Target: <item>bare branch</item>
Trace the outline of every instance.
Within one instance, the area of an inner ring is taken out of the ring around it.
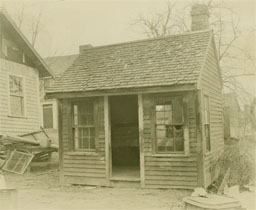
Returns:
[[[31,43],[32,41],[32,46],[34,46],[39,32],[40,28],[39,29],[40,25],[42,13],[42,10],[40,10],[40,11],[37,18],[36,17],[35,21],[33,21],[31,25],[32,35],[32,39]]]
[[[21,29],[23,21],[24,21],[24,10],[25,8],[23,4],[22,5],[21,10],[18,10],[16,15],[17,17],[17,24],[19,29]]]

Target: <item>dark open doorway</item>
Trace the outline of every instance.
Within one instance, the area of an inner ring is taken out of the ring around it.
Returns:
[[[112,177],[129,178],[140,178],[140,167],[139,144],[138,117],[138,100],[137,95],[130,95],[128,96],[114,96],[110,97],[111,125],[111,141]]]

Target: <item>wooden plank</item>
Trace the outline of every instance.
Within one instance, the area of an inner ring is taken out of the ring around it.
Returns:
[[[62,99],[58,99],[57,104],[58,102],[58,130],[59,146],[59,170],[60,182],[63,183],[64,181],[64,173],[63,166],[64,168],[63,159],[63,125],[62,121],[63,113],[63,101]]]
[[[144,188],[145,186],[145,176],[144,159],[144,146],[143,129],[143,98],[142,94],[139,94],[138,97],[138,112],[139,130],[139,136],[140,154],[140,173],[141,187]]]
[[[154,185],[152,184],[157,185],[173,186],[197,186],[197,181],[191,181],[177,180],[169,181],[171,180],[165,181],[167,180],[150,180],[146,179],[145,182],[146,186],[148,184]]]
[[[88,177],[81,176],[65,175],[65,181],[66,183],[75,184],[90,185],[107,186],[106,179],[104,178]]]
[[[195,188],[195,186],[186,186],[172,185],[168,185],[156,184],[158,185],[152,184],[148,184],[147,182],[146,187],[146,188],[159,189],[191,189],[191,190]]]
[[[181,171],[165,170],[146,170],[145,173],[147,175],[154,175],[169,176],[186,176],[195,177],[197,176],[197,172],[195,170],[194,172],[188,171]]]
[[[167,171],[169,170],[174,171],[178,171],[182,172],[183,171],[196,172],[197,170],[197,168],[195,167],[188,167],[172,166],[149,166],[145,165],[146,172],[147,170],[162,171]]]
[[[169,181],[191,181],[197,183],[197,177],[183,176],[170,176],[154,175],[147,175],[146,173],[145,179],[148,180],[154,180]]]
[[[71,167],[73,168],[69,167],[71,168],[65,168],[64,171],[67,172],[75,172],[88,173],[103,174],[105,175],[105,170],[102,168],[79,168]]]
[[[173,166],[187,167],[192,166],[196,167],[197,163],[196,165],[196,162],[167,162],[169,161],[165,162],[158,162],[156,161],[148,162],[146,160],[145,165],[150,166],[158,166],[162,167]]]
[[[197,89],[195,99],[196,115],[197,133],[197,166],[198,176],[197,178],[198,186],[205,187],[204,180],[204,160],[203,151],[202,126],[202,106],[201,95],[201,91]]]
[[[108,96],[104,96],[104,121],[105,139],[105,157],[106,163],[105,161],[106,173],[106,179],[109,186],[110,184],[110,178],[111,174],[110,174],[112,170],[111,171],[110,154],[110,145],[111,133],[110,122],[109,105],[109,98]]]
[[[134,88],[106,90],[85,91],[78,92],[71,92],[51,93],[47,92],[46,97],[47,99],[56,98],[71,98],[88,97],[103,96],[122,95],[130,95],[147,93],[151,93],[170,92],[189,91],[194,90],[194,86],[193,84],[189,84],[183,85],[185,84],[181,85],[178,85],[166,87],[156,87],[138,88]]]
[[[90,160],[101,161],[105,161],[105,157],[102,157],[97,154],[97,156],[91,155],[92,156],[88,155],[72,155],[64,154],[64,159],[67,160]]]
[[[145,160],[148,162],[196,162],[196,157],[190,157],[192,156],[184,157],[170,157],[162,156],[164,157],[158,156],[147,156],[149,155],[145,156]]]
[[[79,164],[73,163],[65,163],[64,161],[64,168],[80,168],[84,169],[82,168],[87,169],[99,169],[97,168],[101,169],[105,169],[105,165],[95,165],[83,164],[77,163]]]
[[[105,173],[102,174],[98,173],[81,172],[73,171],[65,171],[64,169],[64,176],[72,176],[85,177],[100,178],[105,178]]]
[[[67,127],[68,135],[69,151],[72,150],[74,150],[73,133],[72,135],[73,132],[72,129],[72,107],[71,102],[70,100],[66,100],[65,104],[65,108],[66,114],[65,112],[67,119]]]
[[[105,161],[93,160],[89,160],[85,159],[83,160],[79,159],[81,160],[69,159],[64,159],[65,164],[66,163],[81,164],[88,164],[95,165],[93,164],[98,165],[105,165]]]

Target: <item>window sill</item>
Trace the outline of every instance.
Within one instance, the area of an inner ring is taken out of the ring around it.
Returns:
[[[95,152],[97,151],[71,151],[73,152],[69,152],[65,153],[68,155],[75,156],[100,156]]]
[[[24,116],[20,116],[10,115],[6,115],[10,118],[17,118],[26,119],[28,118]]]
[[[189,157],[190,155],[189,154],[179,153],[181,154],[177,153],[172,153],[174,154],[156,154],[150,155],[148,156],[155,157]]]

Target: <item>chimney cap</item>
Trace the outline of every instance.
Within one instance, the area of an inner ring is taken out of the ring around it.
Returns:
[[[94,47],[90,44],[85,44],[87,45],[81,45],[79,46],[79,50],[80,54],[85,50],[93,48]]]

